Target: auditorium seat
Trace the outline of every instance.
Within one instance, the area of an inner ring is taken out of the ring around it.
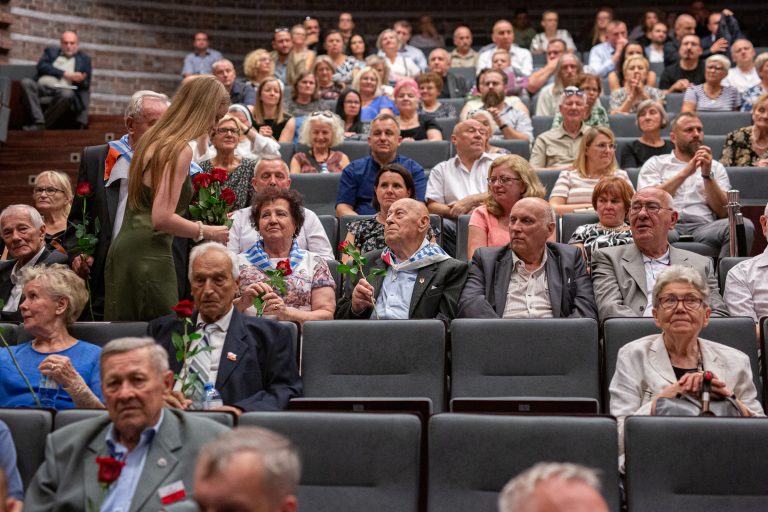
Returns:
[[[451,145],[448,140],[438,141],[407,141],[402,143],[398,150],[398,154],[412,159],[417,162],[425,169],[431,169],[439,163],[449,159],[451,152]]]
[[[536,170],[536,173],[542,183],[546,189],[546,194],[545,199],[549,199],[549,195],[557,180],[560,174],[560,170]]]
[[[327,236],[334,254],[335,256],[337,253],[337,246],[339,241],[338,236],[338,219],[333,215],[317,215]]]
[[[14,323],[0,323],[0,333],[9,345],[16,345],[18,338],[18,333],[20,326]]]
[[[713,159],[718,161],[721,159],[726,138],[726,135],[718,135],[706,134],[704,137],[703,144],[711,148],[712,152]]]
[[[496,139],[492,139],[490,142],[492,146],[503,148],[514,154],[521,156],[527,160],[530,158],[531,146],[527,140],[516,140]]]
[[[339,230],[338,241],[343,242],[346,238],[349,232],[347,226],[350,222],[374,217],[374,215],[344,215],[339,220]],[[432,228],[441,234],[437,237],[437,243],[440,244],[442,237],[442,218],[436,214],[430,214],[430,223]]]
[[[457,224],[456,247],[456,259],[463,261],[471,261],[468,257],[467,250],[468,252],[468,237],[469,221],[472,215],[460,215]]]
[[[352,161],[369,156],[370,152],[370,147],[366,141],[346,141],[332,148],[346,154],[350,161]]]
[[[459,115],[465,103],[465,98],[439,98],[438,101],[443,104],[453,105],[456,110],[457,115]],[[444,136],[444,138],[449,139]]]
[[[742,261],[750,259],[749,257],[725,257],[720,259],[719,263],[718,278],[719,287],[721,295],[724,294],[727,275],[730,270],[737,264]]]
[[[106,417],[108,414],[106,410],[102,409],[69,409],[56,412],[54,418],[53,429],[57,430],[81,421],[102,417]]]
[[[435,118],[435,121],[438,125],[443,135],[443,139],[449,142],[454,128],[459,120],[455,118]]]
[[[682,105],[684,93],[668,93],[665,97],[666,104],[665,108],[669,115],[671,122],[671,118],[682,110]]]
[[[703,126],[705,135],[725,135],[742,127],[749,126],[752,124],[751,112],[702,112],[699,113]]]
[[[291,142],[279,142],[280,149],[279,149],[282,160],[287,164],[290,165],[291,160],[294,153],[294,144]]]
[[[740,191],[740,197],[742,206],[759,206],[764,207],[768,201],[768,174],[768,168],[752,167],[728,167],[727,170],[731,188]]]
[[[135,321],[137,322],[76,322],[68,328],[70,334],[77,339],[86,341],[90,343],[98,345],[102,347],[114,339],[126,337],[141,337],[146,336],[147,330],[147,322]],[[17,339],[18,343],[22,343],[31,340],[32,336],[20,325],[18,329]]]
[[[600,220],[595,212],[574,212],[563,215],[560,219],[560,242],[567,244],[571,237],[578,227],[585,224],[597,223]]]
[[[475,68],[471,67],[451,67],[449,70],[451,73],[464,79],[467,83],[471,85],[475,85],[476,81],[476,72]]]
[[[0,409],[0,419],[7,424],[12,434],[17,454],[17,466],[21,476],[25,490],[45,457],[45,441],[47,434],[52,431],[53,417],[52,412],[48,410],[32,409]]]
[[[616,137],[623,137],[638,138],[641,134],[636,121],[636,114],[615,114],[613,115],[609,115],[609,126]],[[670,128],[668,126],[662,130],[662,134],[664,137],[668,137]]]
[[[328,413],[304,412],[270,412],[266,413],[245,413],[239,417],[239,426],[257,426],[275,431],[289,438],[301,453],[302,475],[298,491],[298,500],[301,509],[316,512],[418,512],[421,424],[416,416],[405,414]]]
[[[330,173],[326,174],[295,174],[291,175],[292,182],[291,188],[301,193],[304,199],[304,206],[318,215],[335,215],[335,204],[341,173]]]
[[[537,137],[546,131],[552,128],[553,116],[546,116],[534,115],[531,119],[535,138]]]

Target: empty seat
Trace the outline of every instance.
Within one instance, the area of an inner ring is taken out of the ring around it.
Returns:
[[[456,247],[456,258],[462,261],[467,261],[469,260],[467,252],[468,250],[468,237],[469,221],[472,215],[460,215],[457,224]]]
[[[12,434],[17,454],[17,466],[25,488],[26,489],[38,468],[45,459],[45,438],[52,430],[53,417],[51,412],[47,410],[23,409],[0,409],[0,419],[7,424]]]
[[[334,254],[337,254],[338,236],[338,219],[333,215],[319,215],[318,217],[322,225],[326,235],[327,236]]]
[[[416,512],[418,508],[421,423],[416,416],[404,414],[279,412],[275,413],[248,413],[240,415],[239,426],[257,426],[275,431],[289,438],[300,451],[302,462],[302,475],[298,492],[298,500],[302,509],[317,512]]]
[[[719,260],[719,264],[718,279],[720,292],[722,296],[724,294],[727,275],[730,270],[737,264],[742,261],[749,259],[748,257],[725,257]]]
[[[566,214],[560,218],[560,241],[563,243],[567,243],[577,228],[585,224],[597,223],[600,220],[595,212],[574,212]]]
[[[756,167],[728,167],[727,170],[732,189],[739,190],[741,203],[743,205],[751,205],[764,207],[768,201],[768,174],[768,169]]]
[[[671,117],[678,113],[682,110],[682,104],[684,93],[668,93],[665,98],[666,102],[666,109],[670,116]]]
[[[431,169],[437,164],[450,158],[450,142],[446,140],[440,141],[428,141],[413,141],[403,142],[398,149],[398,154],[413,159],[426,169]]]
[[[738,129],[752,124],[751,112],[700,112],[699,115],[703,125],[705,135],[726,135],[731,132]]]
[[[501,416],[458,414],[443,414],[431,417],[429,427],[429,463],[428,512],[495,511],[499,492],[510,479],[539,462],[572,462],[601,470],[602,492],[612,511],[619,511],[619,499],[617,466],[617,428],[614,419],[602,417]]]
[[[313,211],[318,215],[335,215],[335,204],[341,173],[330,173],[328,174],[295,174],[291,176],[292,182],[291,188],[296,190],[302,194],[304,199],[304,206]]]

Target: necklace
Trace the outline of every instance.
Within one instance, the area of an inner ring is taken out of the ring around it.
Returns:
[[[625,226],[623,225],[618,226],[614,227],[609,227],[604,225],[600,222],[597,222],[597,227],[606,231],[613,232],[617,232],[624,231]]]

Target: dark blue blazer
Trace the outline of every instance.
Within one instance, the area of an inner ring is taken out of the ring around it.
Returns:
[[[237,407],[245,411],[281,410],[286,408],[291,397],[302,395],[303,387],[299,374],[289,329],[273,321],[243,315],[235,307],[223,347],[215,387],[221,393],[224,404]],[[183,323],[172,314],[149,322],[147,334],[152,337],[168,351],[170,368],[178,374],[182,364],[176,360],[171,338],[173,332],[183,333]],[[196,323],[197,311],[192,318]],[[235,358],[227,357],[231,353]]]
[[[75,103],[74,108],[77,112],[86,114],[85,120],[87,121],[87,112],[89,105],[89,91],[92,74],[92,70],[91,57],[81,51],[78,51],[75,55],[75,72],[84,72],[87,76],[83,82],[76,84],[77,88],[75,96]],[[53,63],[61,54],[61,47],[47,47],[44,51],[37,64],[37,74],[36,79],[48,75],[53,76],[59,79],[63,77],[63,71],[54,67]],[[78,117],[78,122],[84,124]]]

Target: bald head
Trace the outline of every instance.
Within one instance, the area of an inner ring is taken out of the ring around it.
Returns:
[[[691,16],[687,14],[681,14],[676,18],[674,28],[676,40],[677,38],[679,42],[686,35],[693,34],[695,33],[696,25],[696,20]]]
[[[548,202],[541,198],[535,197],[529,197],[518,200],[511,209],[509,219],[510,246],[515,255],[527,265],[538,266],[542,261],[547,241],[554,231],[555,227],[554,219],[551,207]]]
[[[393,251],[398,260],[403,261],[411,257],[421,245],[429,229],[429,213],[424,203],[408,198],[396,200],[389,208],[386,219],[384,236],[386,245]]]
[[[79,48],[79,42],[78,37],[76,33],[72,31],[66,31],[62,33],[60,40],[61,53],[66,57],[70,57],[74,56],[77,52]]]
[[[443,77],[447,75],[450,65],[450,55],[445,49],[439,48],[435,48],[429,55],[429,69],[430,71],[438,74]]]

